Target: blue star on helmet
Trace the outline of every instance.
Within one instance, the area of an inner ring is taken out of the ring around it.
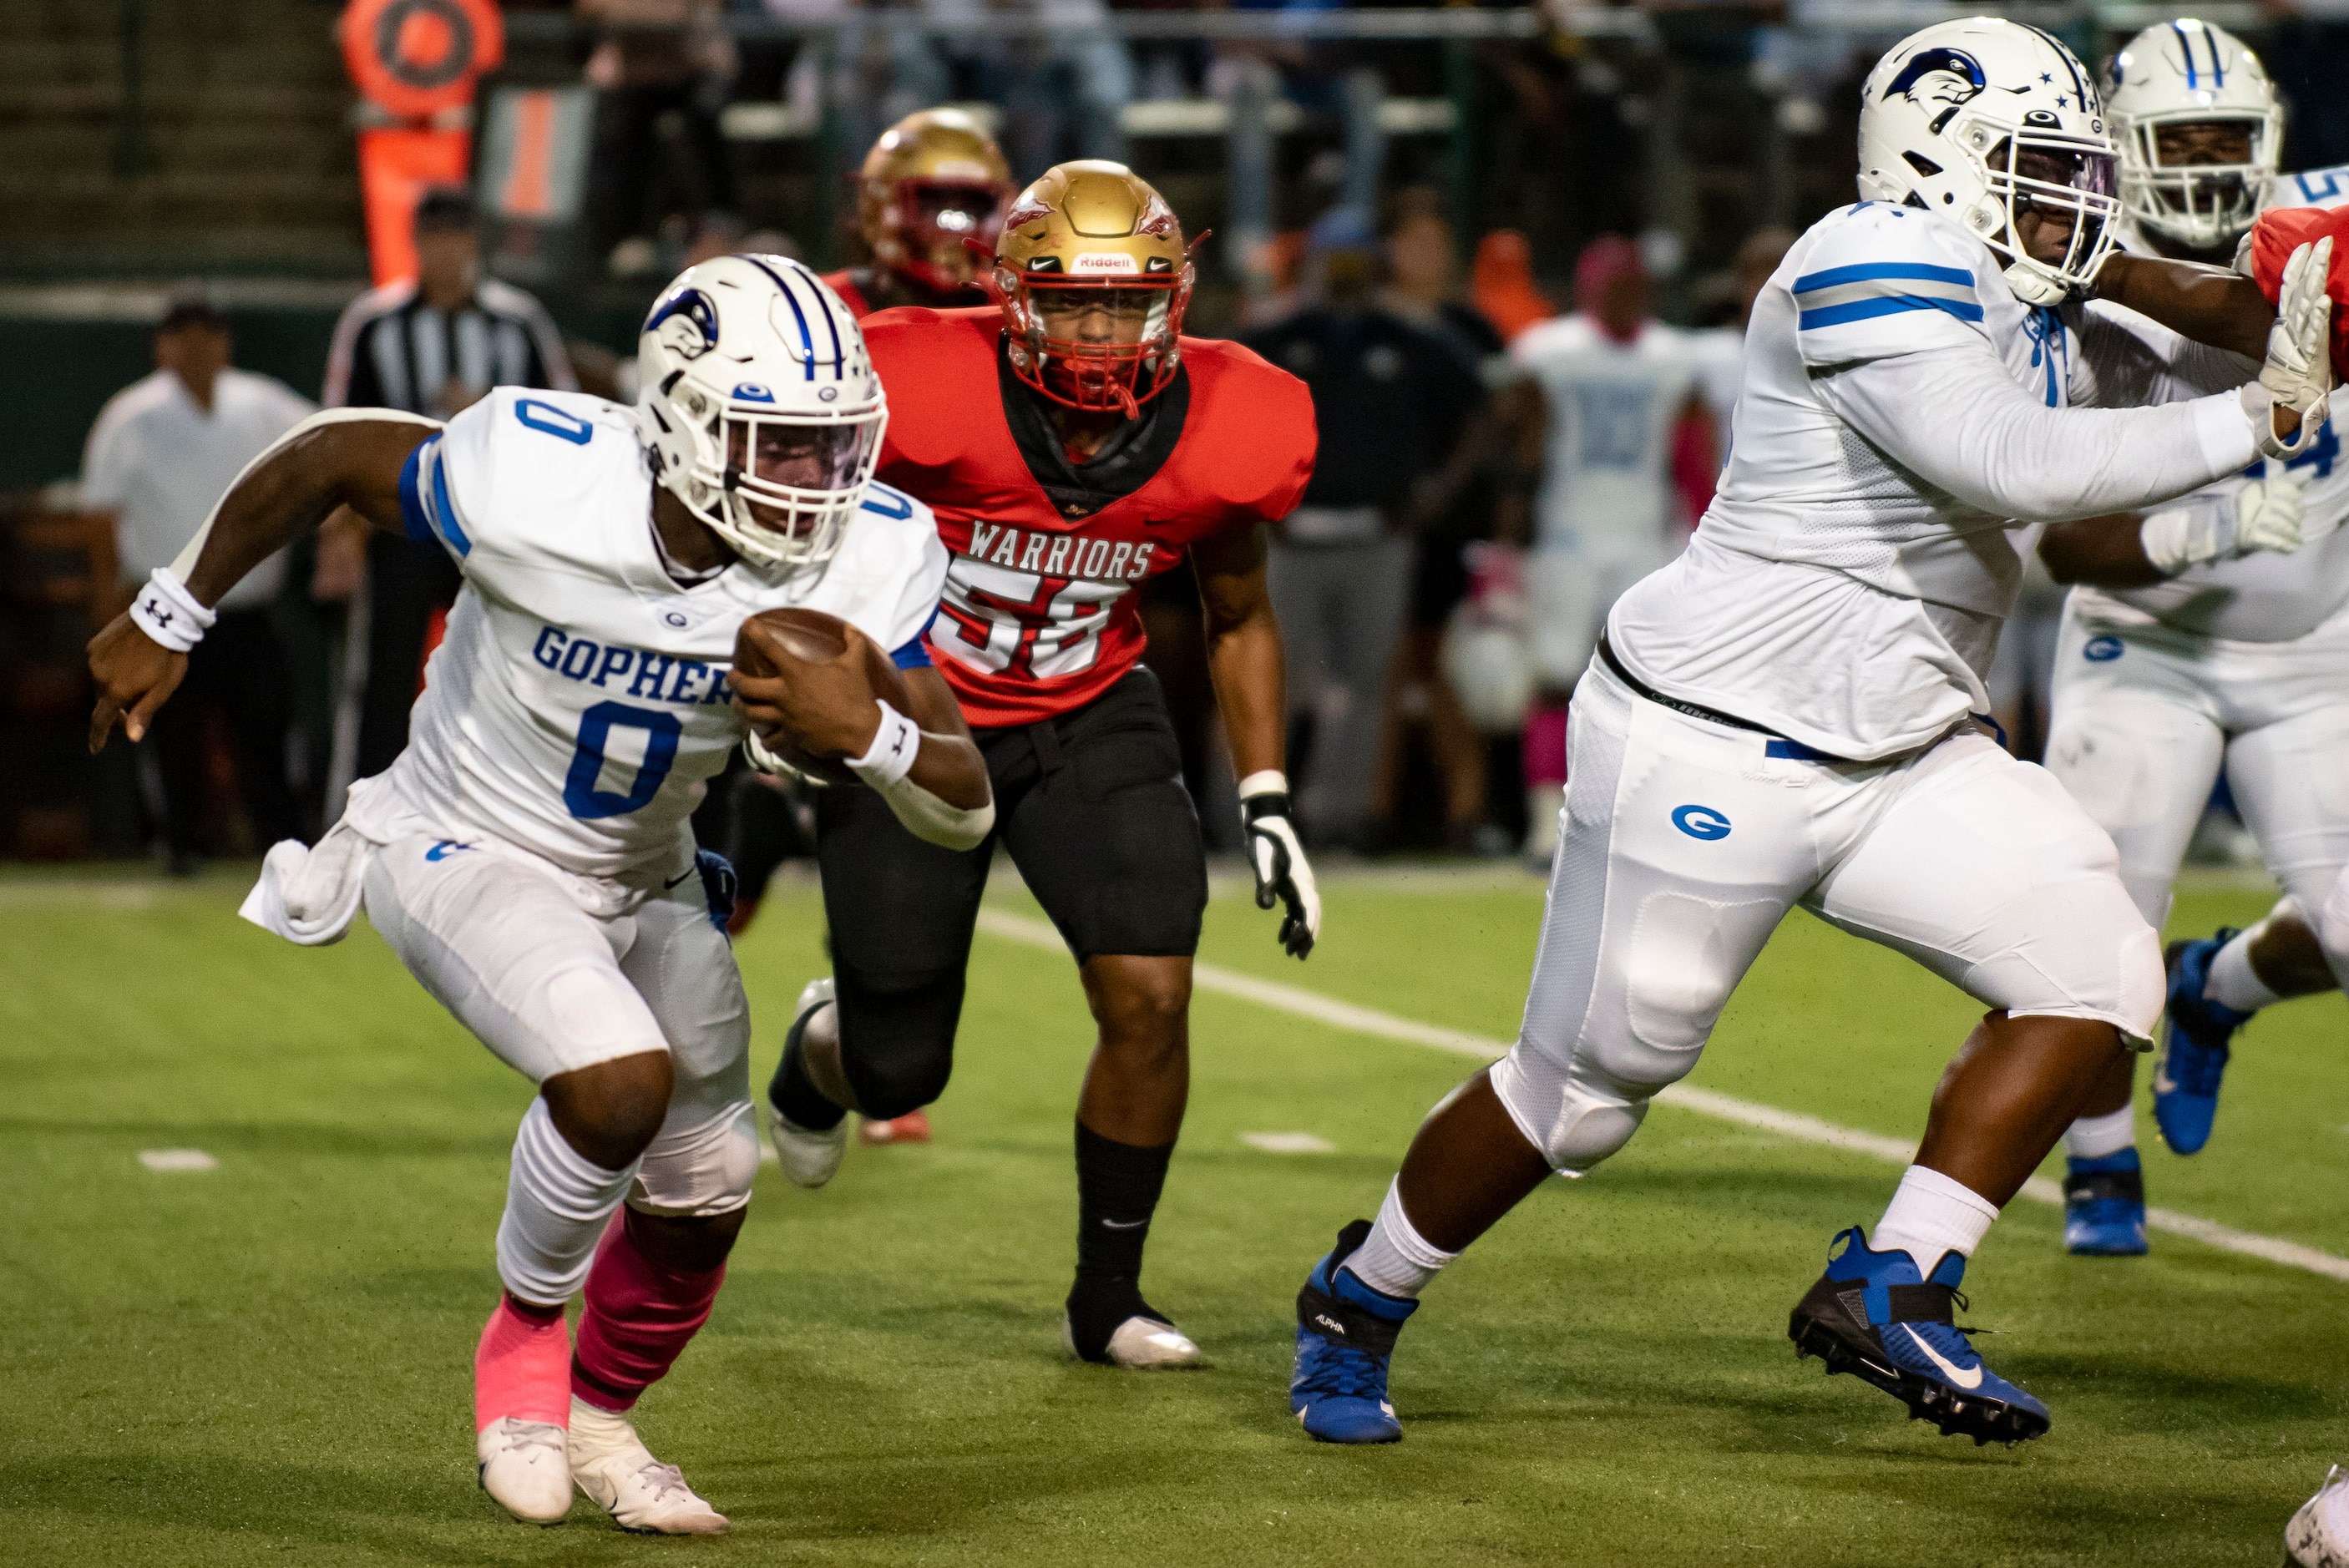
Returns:
[[[2063,108],[2068,106],[2067,96],[2059,94],[2054,100],[2058,108]]]
[[[2052,84],[2053,79],[2052,74],[2043,73],[2039,79],[2044,84]]]

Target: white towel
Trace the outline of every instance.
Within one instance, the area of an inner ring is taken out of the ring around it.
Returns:
[[[345,823],[340,821],[313,848],[289,839],[274,844],[266,854],[260,878],[238,911],[242,918],[296,944],[310,947],[340,942],[356,917],[362,899],[364,873],[376,845]]]

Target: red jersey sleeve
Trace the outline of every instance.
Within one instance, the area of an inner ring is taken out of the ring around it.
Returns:
[[[1300,379],[1274,366],[1241,344],[1222,340],[1185,340],[1184,356],[1195,387],[1190,412],[1203,467],[1200,477],[1222,503],[1228,527],[1278,521],[1295,510],[1312,474],[1319,436],[1309,391]]]
[[[2254,280],[2271,304],[2279,301],[2283,268],[2297,247],[2331,236],[2334,241],[2332,268],[2326,289],[2333,300],[2331,356],[2336,380],[2349,381],[2349,207],[2278,209],[2261,214],[2252,231],[2250,257]]]

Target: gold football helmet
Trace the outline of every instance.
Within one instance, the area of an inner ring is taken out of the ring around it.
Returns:
[[[1082,409],[1123,411],[1129,418],[1172,380],[1179,362],[1179,331],[1195,278],[1178,219],[1158,192],[1122,163],[1084,160],[1055,166],[1019,196],[1006,215],[991,284],[1007,323],[1010,365],[1021,380],[1060,403]],[[1058,331],[1048,328],[1045,315],[1055,316]],[[1058,296],[1040,306],[1040,295]]]
[[[966,241],[992,248],[1005,200],[1013,189],[1004,154],[977,119],[960,109],[934,108],[909,115],[884,132],[868,154],[860,173],[859,224],[876,263],[941,294],[974,286],[978,264]]]

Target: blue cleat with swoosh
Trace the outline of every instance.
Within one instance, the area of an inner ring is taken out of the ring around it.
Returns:
[[[1833,1239],[1827,1268],[1791,1314],[1789,1332],[1800,1357],[1819,1356],[1830,1373],[1851,1373],[1906,1403],[1912,1418],[1933,1421],[1943,1435],[1971,1436],[1979,1446],[1996,1440],[2011,1445],[2045,1434],[2051,1423],[2047,1409],[2038,1399],[1990,1370],[1971,1347],[1968,1330],[1954,1326],[1952,1306],[1966,1305],[1957,1289],[1967,1261],[1958,1253],[1946,1253],[1927,1279],[1905,1249],[1872,1250],[1857,1226]]]
[[[1402,1433],[1388,1393],[1389,1366],[1398,1331],[1419,1304],[1371,1289],[1343,1265],[1372,1229],[1370,1222],[1357,1219],[1342,1229],[1331,1252],[1316,1263],[1298,1297],[1298,1325],[1290,1406],[1305,1431],[1317,1440],[1345,1444],[1377,1444],[1399,1441]]]
[[[2204,995],[2212,960],[2239,932],[2223,926],[2211,937],[2171,944],[2165,954],[2168,980],[2161,1052],[2152,1078],[2154,1119],[2166,1144],[2176,1153],[2189,1156],[2202,1150],[2211,1133],[2220,1086],[2230,1056],[2231,1037],[2253,1015],[2236,1011]]]

